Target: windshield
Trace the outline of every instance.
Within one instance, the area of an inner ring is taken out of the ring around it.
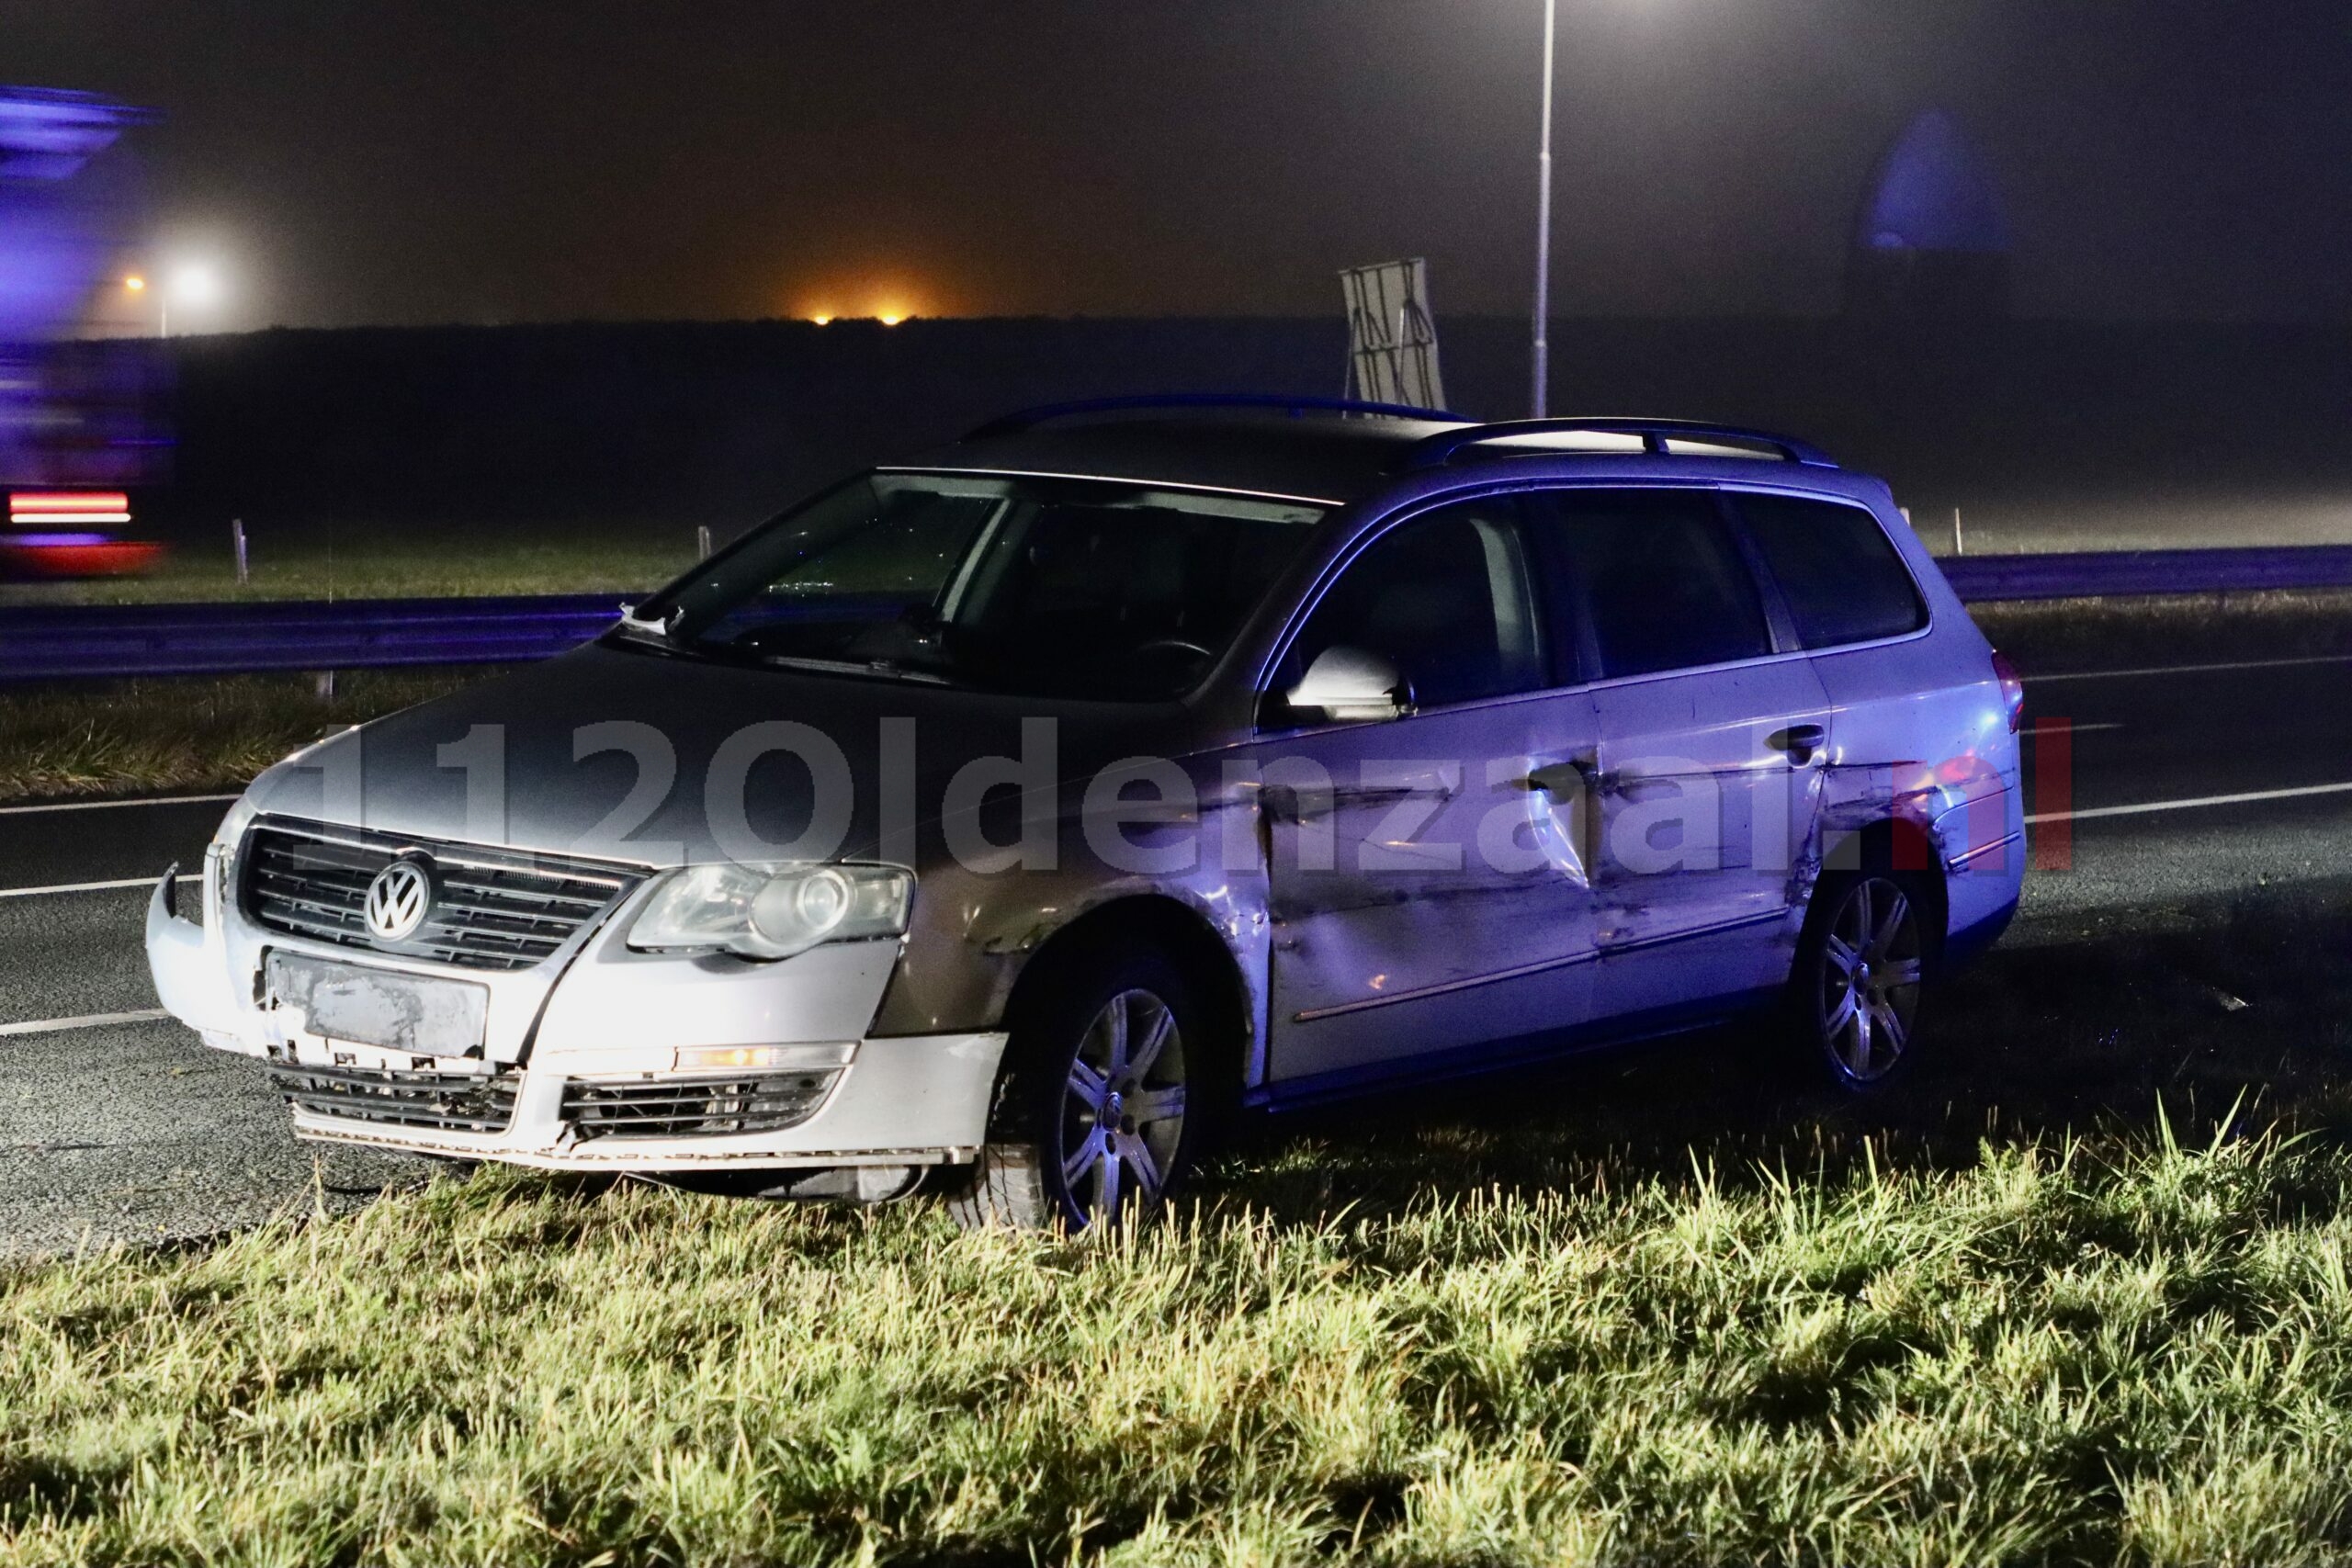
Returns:
[[[1170,700],[1195,685],[1324,512],[1303,502],[1184,491],[1117,481],[878,472],[850,482],[765,525],[635,612],[621,634],[670,649],[733,660],[933,681],[1030,695],[1135,701]]]

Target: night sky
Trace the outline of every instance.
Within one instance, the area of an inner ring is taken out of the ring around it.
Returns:
[[[212,258],[235,294],[204,326],[840,314],[1335,313],[1340,265],[1423,253],[1439,312],[1522,310],[1530,259],[1540,10],[1536,0],[872,0],[824,5],[736,0],[0,0],[0,80],[103,91],[164,112],[141,136],[157,254]],[[2335,319],[2352,316],[2352,6],[2102,0],[1972,5],[1954,0],[1562,0],[1555,295],[1559,313],[1818,312],[1835,309],[1846,235],[1872,161],[1915,112],[1949,107],[1977,140],[2002,190],[2016,247],[2018,309],[2030,315]]]

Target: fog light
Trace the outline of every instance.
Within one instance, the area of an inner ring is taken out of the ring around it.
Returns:
[[[855,1054],[854,1042],[770,1045],[681,1047],[675,1053],[675,1069],[681,1072],[804,1070],[845,1066]]]

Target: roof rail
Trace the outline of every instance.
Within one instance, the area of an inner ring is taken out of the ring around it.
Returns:
[[[1461,421],[1464,417],[1443,411],[1400,404],[1322,397],[1237,393],[1168,393],[1097,398],[1035,407],[995,418],[967,433],[963,440],[989,439],[1021,433],[1050,422],[1091,413],[1170,409],[1252,409],[1278,411],[1294,417],[1308,413],[1356,414],[1435,421]]]
[[[1640,436],[1646,453],[1664,455],[1668,439],[1721,440],[1751,443],[1777,452],[1783,461],[1834,468],[1839,465],[1819,449],[1786,435],[1736,426],[1673,419],[1586,418],[1551,418],[1487,423],[1439,433],[1413,444],[1399,467],[1401,472],[1444,465],[1461,449],[1508,437],[1578,433],[1617,434]]]

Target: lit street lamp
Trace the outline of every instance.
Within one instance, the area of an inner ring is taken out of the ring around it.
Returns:
[[[1536,257],[1533,299],[1531,418],[1544,418],[1547,406],[1548,348],[1546,336],[1551,226],[1552,141],[1555,38],[1556,0],[1544,0],[1544,5]]]
[[[210,267],[192,263],[175,270],[155,287],[159,337],[169,337],[169,308],[175,298],[186,307],[206,308],[218,300],[220,291],[218,276]],[[149,288],[148,279],[138,274],[123,278],[123,288],[133,296],[143,295]]]

